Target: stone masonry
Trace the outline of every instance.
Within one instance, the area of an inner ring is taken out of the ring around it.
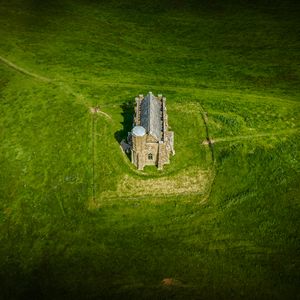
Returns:
[[[174,144],[174,132],[168,130],[168,119],[166,105],[166,98],[159,94],[156,98],[150,91],[147,96],[140,95],[135,98],[135,113],[132,131],[128,134],[131,151],[131,161],[139,170],[143,170],[144,166],[149,165],[156,165],[158,169],[162,169],[164,164],[168,164],[170,162],[169,158],[170,154],[175,155]]]

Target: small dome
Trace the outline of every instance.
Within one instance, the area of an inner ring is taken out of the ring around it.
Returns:
[[[135,126],[132,130],[132,134],[135,136],[144,136],[146,133],[146,131],[144,127],[140,126]]]

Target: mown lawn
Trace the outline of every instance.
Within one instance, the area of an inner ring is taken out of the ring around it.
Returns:
[[[2,299],[299,299],[300,262],[299,257],[299,118],[300,114],[299,97],[299,4],[294,1],[209,1],[92,1],[68,0],[60,1],[14,0],[0,3],[0,56],[22,69],[16,69],[0,59],[0,289]],[[175,156],[162,172],[150,167],[138,173],[120,149],[119,142],[131,128],[132,103],[135,96],[149,91],[166,95],[170,126],[175,133]],[[189,189],[179,192],[180,181],[189,180],[195,183],[197,174],[204,176],[205,188],[192,193]],[[147,184],[170,183],[163,195],[148,194]],[[126,181],[139,185],[139,193],[126,186]],[[171,277],[174,284],[166,287],[161,281]],[[203,144],[208,135],[214,142],[211,147]],[[92,114],[90,108],[96,106],[104,113]]]

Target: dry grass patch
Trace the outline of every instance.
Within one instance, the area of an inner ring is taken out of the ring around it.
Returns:
[[[126,174],[118,183],[116,191],[106,191],[100,195],[104,198],[118,197],[141,196],[154,195],[152,196],[163,195],[195,194],[204,194],[208,189],[212,176],[211,170],[203,170],[195,168],[190,168],[180,172],[172,177],[170,176],[154,178],[143,178],[133,177]]]
[[[195,102],[190,102],[186,103],[175,103],[177,104],[172,106],[170,103],[168,106],[168,110],[179,111],[182,113],[194,114],[198,115],[201,110],[201,107],[199,103]]]

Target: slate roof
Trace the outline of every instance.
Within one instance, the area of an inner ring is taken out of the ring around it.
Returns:
[[[161,101],[154,97],[152,93],[150,91],[148,94],[142,101],[140,109],[141,113],[141,125],[145,128],[147,133],[153,136],[159,140],[161,140],[162,122]]]

